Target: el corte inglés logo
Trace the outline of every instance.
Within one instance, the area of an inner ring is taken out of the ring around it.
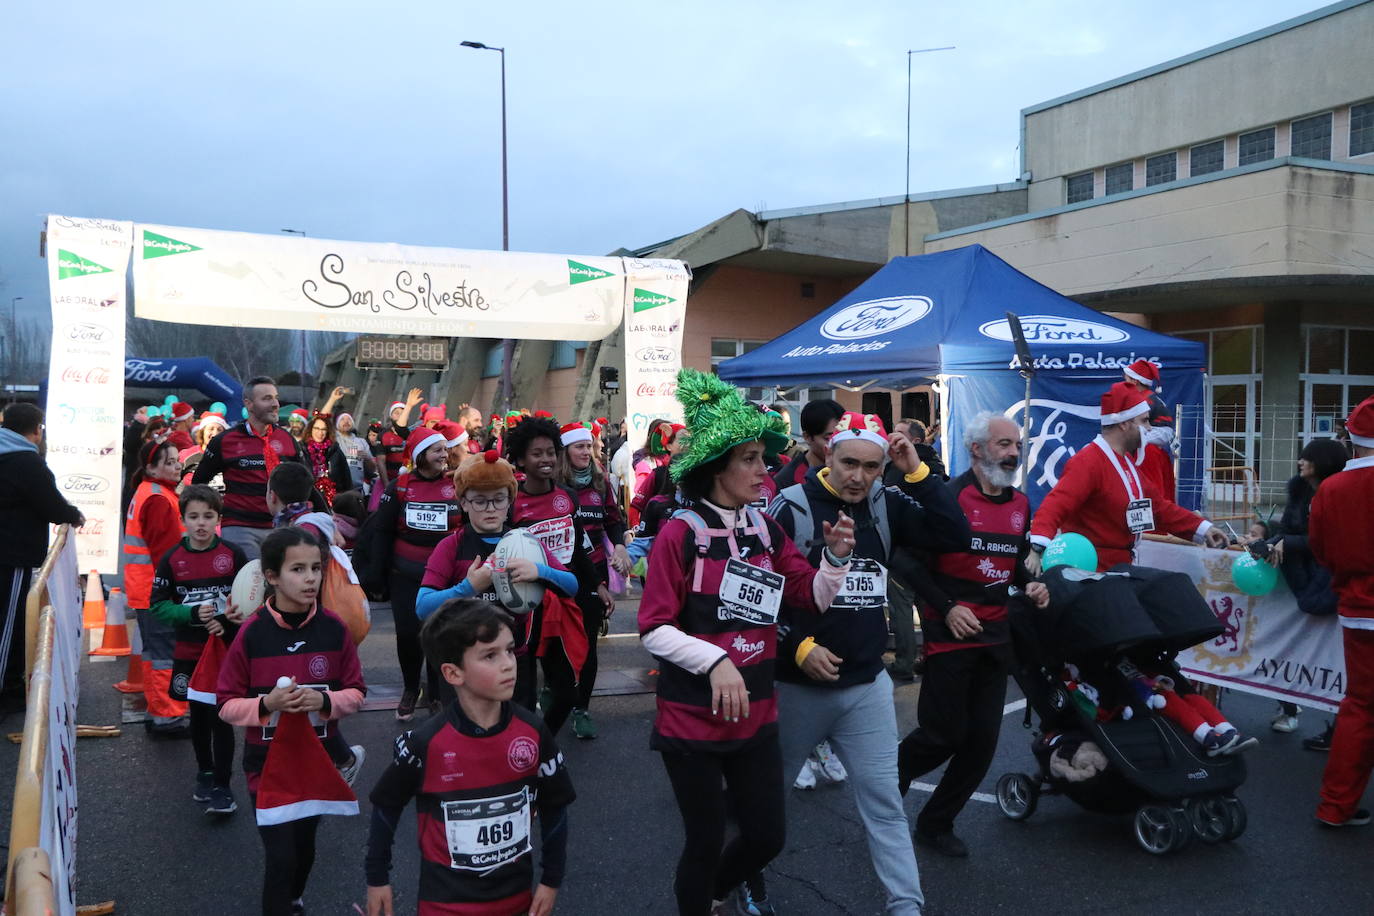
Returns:
[[[59,249],[58,254],[58,280],[110,272],[111,269],[65,250]]]
[[[197,251],[202,248],[147,230],[143,230],[143,259],[147,259]]]
[[[633,313],[639,313],[678,301],[675,298],[645,290],[636,288],[633,293]]]
[[[569,284],[573,285],[614,276],[611,272],[568,259],[567,263],[569,274]]]

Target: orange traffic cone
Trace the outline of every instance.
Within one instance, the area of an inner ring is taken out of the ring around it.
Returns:
[[[117,589],[112,591],[111,599],[107,604],[107,611],[104,624],[102,644],[100,648],[92,650],[91,655],[104,656],[127,656],[131,654],[131,649],[126,619],[126,603],[123,593]]]
[[[125,679],[112,685],[118,692],[135,694],[144,692],[143,669],[141,655],[141,641],[137,640],[137,631],[134,632],[135,639],[131,649],[127,671]],[[126,605],[123,593],[120,588],[113,588],[111,592],[111,602]]]
[[[106,612],[103,589],[99,572],[93,569],[88,575],[83,608],[83,628],[87,630],[96,629],[105,626]]]

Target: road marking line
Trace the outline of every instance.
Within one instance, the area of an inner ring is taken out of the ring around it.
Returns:
[[[616,634],[610,634],[600,637],[602,639],[640,639],[639,634],[635,633],[618,633]]]
[[[1005,705],[1003,715],[1005,716],[1025,708],[1026,704],[1026,700],[1024,698]]]
[[[997,800],[995,796],[987,793],[976,792],[970,797],[974,800],[982,802],[995,804]],[[911,789],[927,792],[932,792],[936,789],[936,785],[922,782],[913,782],[910,786]]]

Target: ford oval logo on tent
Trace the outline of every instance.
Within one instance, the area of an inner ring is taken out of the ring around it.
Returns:
[[[857,339],[891,332],[921,320],[929,314],[934,306],[932,300],[923,296],[898,296],[863,301],[843,308],[825,321],[820,329],[822,335],[833,340]]]
[[[1100,344],[1126,341],[1130,339],[1129,333],[1120,329],[1090,321],[1054,316],[1035,315],[1020,317],[1027,344],[1059,345]],[[1003,319],[983,323],[978,330],[983,336],[996,340],[1009,342],[1013,339],[1008,321]]]

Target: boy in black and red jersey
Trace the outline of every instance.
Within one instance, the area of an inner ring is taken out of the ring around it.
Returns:
[[[170,696],[178,701],[189,702],[191,736],[197,764],[197,778],[192,800],[208,804],[206,814],[232,814],[237,807],[230,789],[234,748],[233,727],[218,717],[213,696],[202,699],[188,695],[188,686],[209,638],[220,638],[230,644],[243,618],[228,600],[236,574],[248,562],[241,549],[223,541],[215,532],[223,505],[218,493],[205,485],[191,485],[181,492],[178,504],[187,535],[158,562],[153,582],[150,612],[175,630]]]
[[[389,880],[392,844],[401,813],[412,798],[416,799],[421,868],[418,900],[413,910],[421,916],[439,916],[446,913],[523,913],[544,916],[552,912],[566,864],[567,808],[576,795],[554,738],[534,714],[511,702],[516,676],[513,620],[501,610],[478,598],[449,600],[426,621],[421,635],[425,653],[458,695],[445,711],[397,738],[394,761],[369,795],[373,810],[366,860],[368,916],[391,916],[396,912]],[[533,893],[532,814],[539,817],[542,856],[540,881]]]

